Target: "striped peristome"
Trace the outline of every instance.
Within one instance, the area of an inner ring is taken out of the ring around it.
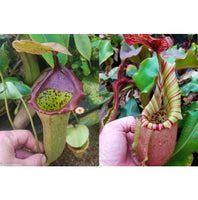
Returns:
[[[153,130],[157,130],[159,131],[165,128],[171,128],[173,124],[177,122],[180,119],[182,119],[181,110],[181,93],[178,85],[177,80],[175,73],[175,64],[170,64],[163,60],[161,56],[157,53],[159,64],[159,71],[158,78],[156,86],[156,89],[153,96],[151,100],[145,108],[142,113],[141,116],[142,127],[146,127]],[[160,115],[160,110],[163,110],[162,109],[166,111],[166,115],[164,119],[164,120],[159,123],[155,123],[150,119],[154,118],[154,115]]]

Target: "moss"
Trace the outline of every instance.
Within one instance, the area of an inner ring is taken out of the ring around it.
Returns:
[[[98,105],[99,103],[99,89],[98,78],[99,80],[98,75],[98,73],[93,74],[95,75],[90,75],[86,77],[83,78],[82,82],[84,83],[83,88],[84,92],[87,93],[87,94],[89,98],[92,102],[94,104]]]

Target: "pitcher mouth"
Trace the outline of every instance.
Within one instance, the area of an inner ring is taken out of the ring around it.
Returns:
[[[159,124],[163,123],[168,119],[167,114],[167,112],[165,108],[163,107],[161,107],[159,111],[151,115],[149,119],[148,117],[148,121],[151,123],[155,124]]]
[[[168,117],[167,109],[163,106],[158,110],[158,111],[154,113],[150,113],[150,115],[147,115],[147,116],[143,114],[141,116],[141,123],[142,121],[141,125],[142,127],[146,127],[152,130],[157,130],[159,131],[165,128],[172,128],[170,127],[174,124],[172,122]],[[168,124],[169,126],[166,125]]]
[[[63,92],[52,88],[48,88],[38,94],[36,98],[37,103],[38,107],[42,109],[42,110],[49,111],[49,112],[56,111],[67,105],[67,103],[69,103],[73,95],[72,93],[67,92]]]
[[[72,71],[63,66],[61,66],[57,69],[51,69],[45,78],[37,84],[30,95],[30,97],[31,97],[29,101],[37,111],[46,114],[52,115],[57,114],[61,114],[67,112],[69,112],[77,108],[78,104],[82,98],[86,95],[83,91],[83,83],[80,82],[76,77]]]

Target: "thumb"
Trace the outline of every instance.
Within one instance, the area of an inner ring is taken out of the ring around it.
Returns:
[[[17,159],[16,157],[15,162],[22,164],[20,165],[29,166],[41,166],[46,165],[46,156],[44,154],[40,154],[39,153],[35,154],[31,156],[27,157],[29,158],[21,159]]]
[[[104,128],[105,129],[107,129],[107,126],[109,130],[116,130],[120,132],[124,132],[126,133],[130,132],[134,133],[135,132],[135,128],[136,120],[134,117],[130,116],[126,117],[125,117],[118,119],[106,124]]]

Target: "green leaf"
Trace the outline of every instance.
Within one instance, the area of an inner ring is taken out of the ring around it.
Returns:
[[[183,59],[184,58],[186,54],[184,50],[185,49],[179,48],[178,50],[176,46],[175,46],[171,48],[169,48],[165,51],[161,52],[160,54],[168,63],[172,64],[176,61],[175,60],[179,58],[179,59]]]
[[[194,102],[192,102],[189,104],[182,107],[182,111],[184,118],[186,116],[187,112],[192,111],[198,109],[198,101]]]
[[[151,53],[151,52],[148,47],[147,47],[143,45],[144,46],[138,47],[137,51],[139,48],[140,50],[140,51],[138,55],[135,55],[129,58],[130,61],[134,63],[139,64],[144,60],[149,57],[150,57]]]
[[[62,35],[63,39],[65,45],[64,45],[68,50],[69,46],[70,34],[62,34],[61,37]]]
[[[118,73],[119,67],[114,67],[109,73],[108,75],[110,79],[111,78],[112,80],[116,80],[117,79],[117,75]]]
[[[99,100],[99,104],[101,105],[105,103],[105,102],[109,100],[109,99],[113,94],[113,92],[106,92],[108,93],[104,93],[100,95]]]
[[[73,62],[71,66],[73,70],[76,70],[80,67],[81,63],[79,60],[74,62]]]
[[[47,43],[41,43],[33,41],[27,40],[15,40],[12,44],[15,49],[19,52],[24,52],[28,53],[41,55],[43,54],[52,53],[50,52],[63,53],[69,55],[71,55],[66,48],[58,43],[51,42]]]
[[[120,57],[122,61],[123,60],[127,58],[129,58],[130,61],[137,64],[141,64],[139,63],[150,56],[151,51],[149,51],[148,47],[144,46],[144,45],[140,47],[136,48],[135,49],[135,45],[130,46],[125,42],[124,42],[121,47],[120,53]]]
[[[90,61],[91,55],[91,43],[87,34],[74,34],[74,39],[76,46],[77,49],[81,55],[89,61]]]
[[[36,55],[31,54],[22,52],[20,53],[19,54],[23,63],[24,69],[24,83],[28,84],[28,85],[32,86],[33,84],[39,76],[40,74],[40,70]]]
[[[166,165],[180,166],[183,165],[189,165],[189,164],[192,159],[192,153],[197,152],[198,152],[198,106],[198,102],[193,102],[195,103],[190,104],[188,113],[187,111],[186,113],[187,114],[183,116],[183,124],[184,124],[182,129],[181,134],[177,143],[175,149],[171,158]],[[197,107],[196,109],[191,109],[191,107]]]
[[[22,83],[17,80],[15,79],[17,78],[5,78],[5,82],[6,92],[7,99],[18,99],[28,95],[32,92],[32,89],[26,85]],[[0,99],[4,99],[4,93],[0,92]],[[0,91],[3,91],[3,85],[4,84],[0,83]]]
[[[4,42],[1,46],[1,48],[4,52],[5,51],[7,50],[8,42],[8,41]]]
[[[129,64],[127,67],[126,71],[126,75],[129,77],[132,77],[134,73],[138,72],[137,71],[137,67],[135,65]]]
[[[184,119],[186,115],[189,111],[191,111],[196,110],[198,107],[198,102],[191,102],[191,103],[187,105],[183,105],[182,108],[182,115]],[[178,128],[181,129],[182,129],[184,124],[183,121],[184,120],[179,120],[178,124]]]
[[[149,100],[150,94],[156,83],[159,70],[158,61],[156,55],[155,57],[146,59],[140,64],[138,72],[137,72],[133,75],[133,79],[135,82],[139,90],[141,91],[140,96],[142,103],[143,106],[145,107],[147,104]]]
[[[166,166],[191,166],[192,163],[194,158],[193,155],[194,154],[191,154],[187,156],[182,158],[182,159],[179,160],[171,159],[164,165]]]
[[[87,114],[83,117],[79,119],[79,124],[83,124],[87,126],[88,127],[92,126],[98,123],[99,123],[99,109],[95,110],[94,111]]]
[[[4,51],[0,49],[0,72],[2,73],[8,68],[9,62],[8,58]]]
[[[83,65],[81,65],[81,69],[83,70],[83,74],[86,76],[88,76],[91,72],[87,63],[83,63]]]
[[[106,84],[102,84],[99,88],[99,95],[101,95],[107,93],[108,93],[108,91],[105,85]]]
[[[105,125],[107,123],[111,116],[112,111],[113,113],[114,107],[112,107],[108,109],[107,107],[108,110],[106,114],[102,119],[102,125]]]
[[[196,53],[194,54],[197,54],[198,50],[198,45],[194,43],[192,43],[190,48],[188,49],[190,50]]]
[[[117,79],[117,75],[118,73],[119,67],[114,67],[107,75],[105,74],[101,74],[100,76],[100,80],[104,80],[104,81],[108,79],[116,80]]]
[[[124,42],[121,47],[120,52],[120,56],[121,60],[123,60],[127,58],[129,58],[133,56],[137,56],[140,52],[142,47],[141,47],[137,49],[133,46],[135,45],[130,45],[132,46],[129,45],[125,42]]]
[[[192,76],[192,77],[191,81],[187,83],[180,86],[180,89],[183,96],[188,96],[190,92],[196,92],[194,93],[198,92],[198,72],[194,71],[190,71],[190,72],[184,74],[186,75],[188,74]],[[182,77],[183,76],[179,77],[182,78]]]
[[[176,59],[174,56],[170,56],[166,59],[164,59],[168,62],[166,63],[173,64],[174,64]]]
[[[122,34],[112,34],[112,38],[113,42],[116,46],[120,46],[121,42],[125,39],[124,38]]]
[[[5,39],[6,37],[2,34],[0,34],[0,39]]]
[[[105,62],[105,71],[107,72],[111,71],[112,67],[114,61],[112,57],[109,57]]]
[[[119,118],[125,117],[128,116],[132,116],[140,118],[141,113],[140,112],[136,102],[132,97],[123,107],[120,114]]]
[[[87,141],[89,137],[89,130],[86,126],[82,124],[77,124],[79,125],[75,125],[77,126],[73,128],[67,128],[66,142],[72,147],[75,148],[81,148]]]
[[[55,34],[30,34],[30,38],[34,41],[36,42],[43,43],[53,42],[58,43],[62,45],[67,48],[68,48],[69,42],[69,35]],[[49,54],[42,55],[45,60],[47,61],[50,66],[54,67],[54,62],[53,58],[52,53],[47,53]],[[62,53],[58,53],[58,57],[59,61],[62,65],[64,65],[66,64],[68,59],[68,55]]]
[[[100,81],[104,80],[103,81],[110,79],[109,78],[106,74],[102,73],[104,74],[100,74]]]
[[[91,44],[91,48],[98,48],[100,43],[102,40],[100,39],[96,39],[98,40],[94,40]]]
[[[175,65],[176,63],[175,68],[176,70],[181,69],[191,68],[196,69],[198,68],[198,60],[196,56],[195,52],[194,52],[190,50],[188,50],[187,55],[186,54],[185,58],[181,59],[176,59],[175,61]]]
[[[105,61],[111,56],[112,56],[114,52],[113,51],[112,46],[110,40],[102,40],[99,45],[99,63],[100,65]]]

